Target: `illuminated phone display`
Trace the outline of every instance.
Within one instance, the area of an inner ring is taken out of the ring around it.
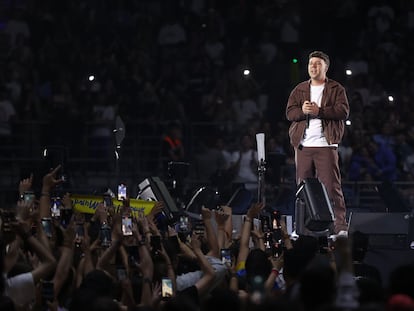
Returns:
[[[129,236],[133,234],[132,231],[132,217],[128,216],[123,216],[122,219],[122,231],[124,236]]]
[[[162,278],[162,289],[161,287],[162,293],[162,297],[163,299],[167,299],[173,296],[173,289],[172,280],[169,278]]]
[[[53,218],[57,218],[61,216],[61,211],[60,211],[62,203],[61,204],[61,199],[58,197],[55,197],[51,198],[51,205],[50,210],[52,219]]]
[[[223,263],[228,266],[231,266],[232,262],[231,254],[231,250],[229,249],[221,249],[220,254],[221,252],[221,257],[222,263]]]
[[[126,191],[127,193],[127,188],[125,184],[121,183],[118,186],[118,200],[122,201],[122,200],[126,199],[127,194]]]
[[[24,200],[25,201],[29,202],[33,202],[35,200],[35,196],[34,192],[30,191],[26,191],[23,196]]]
[[[50,218],[42,218],[41,222],[43,230],[46,236],[50,238],[51,236],[52,238],[52,223]]]

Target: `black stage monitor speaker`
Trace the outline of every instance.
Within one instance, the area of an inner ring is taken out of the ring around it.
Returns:
[[[334,215],[328,195],[325,186],[316,178],[307,178],[300,184],[296,193],[296,219],[297,233],[300,234],[301,228],[311,231],[320,232],[329,229],[333,223],[334,219]]]
[[[179,211],[174,200],[170,194],[168,190],[163,181],[158,177],[149,177],[142,181],[138,186],[138,199],[147,200],[159,201],[163,201],[165,206],[163,211],[165,215],[169,221],[173,221],[178,213]]]
[[[413,231],[413,215],[407,212],[393,213],[369,212],[351,212],[349,222],[349,235],[356,231],[363,232],[369,236],[369,248],[374,249],[378,248],[393,249],[406,249],[414,247],[413,242],[414,238]]]

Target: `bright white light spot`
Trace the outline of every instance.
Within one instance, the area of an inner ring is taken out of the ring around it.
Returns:
[[[93,81],[95,79],[94,75],[90,75],[88,78],[89,81]]]
[[[346,75],[351,76],[352,75],[352,71],[348,69],[345,71]]]
[[[388,96],[388,98],[389,102],[393,102],[394,100],[393,96],[389,95],[391,96]]]
[[[248,76],[250,74],[250,70],[248,69],[244,69],[243,72],[244,76]]]
[[[345,124],[348,126],[352,125],[351,124],[351,120],[346,120]]]

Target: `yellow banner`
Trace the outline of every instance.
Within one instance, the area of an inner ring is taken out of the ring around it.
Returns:
[[[99,204],[103,202],[103,196],[84,195],[76,194],[72,194],[71,199],[74,210],[79,212],[84,213],[94,214],[96,209]],[[154,201],[149,201],[134,199],[129,200],[133,216],[139,217],[139,211],[144,211],[144,215],[148,215],[154,206],[156,202]],[[123,206],[123,202],[112,197],[112,202],[116,212]]]

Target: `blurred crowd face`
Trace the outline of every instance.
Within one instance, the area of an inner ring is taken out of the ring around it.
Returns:
[[[245,135],[245,137],[244,135],[241,141],[241,146],[243,150],[248,150],[252,148],[252,140],[249,136]]]

